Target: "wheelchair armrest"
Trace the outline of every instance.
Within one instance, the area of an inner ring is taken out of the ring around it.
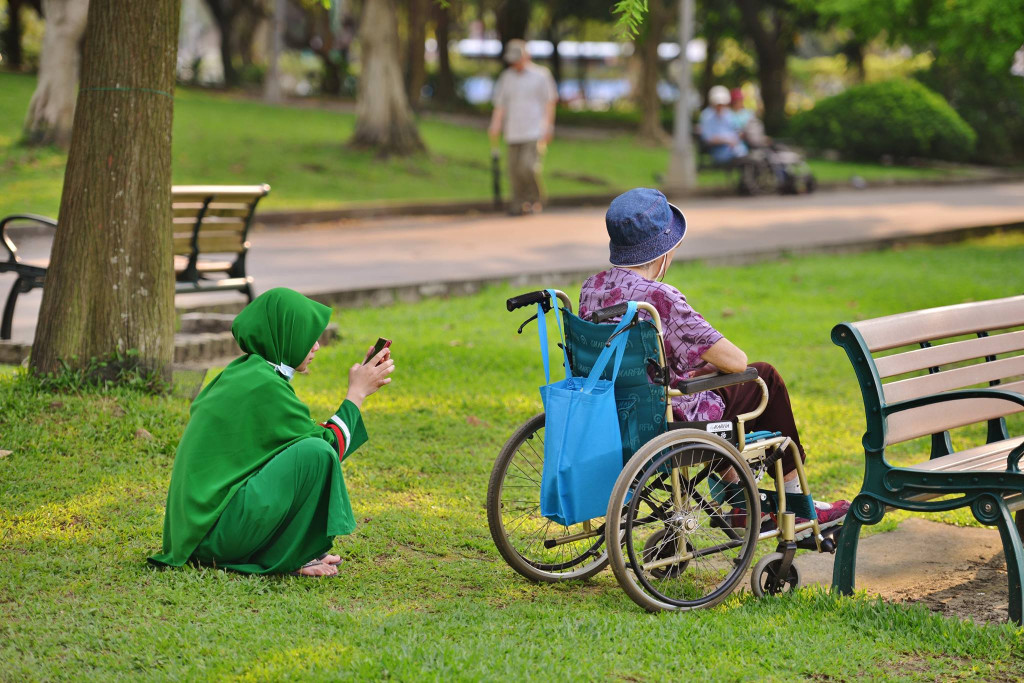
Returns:
[[[749,367],[738,373],[714,373],[678,382],[675,387],[684,394],[692,394],[748,382],[756,380],[759,376],[755,367]]]

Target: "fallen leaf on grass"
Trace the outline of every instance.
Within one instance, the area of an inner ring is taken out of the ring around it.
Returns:
[[[476,417],[472,415],[466,417],[467,423],[472,426],[482,426],[488,428],[492,426],[487,422]]]
[[[138,428],[135,434],[135,438],[143,440],[151,440],[155,437],[147,430],[143,428]]]
[[[12,454],[13,452],[14,451],[8,450],[4,450],[0,449],[0,458],[6,457]]]

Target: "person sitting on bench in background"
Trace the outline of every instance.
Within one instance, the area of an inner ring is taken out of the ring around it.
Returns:
[[[715,163],[723,164],[748,155],[748,149],[741,139],[737,129],[734,114],[729,108],[731,98],[729,90],[723,86],[717,85],[709,90],[708,105],[701,113],[699,121],[701,140],[708,146],[711,157]]]
[[[582,284],[578,316],[588,320],[593,312],[628,301],[645,301],[654,306],[660,315],[671,386],[694,376],[715,371],[738,373],[748,368],[747,355],[726,338],[688,304],[685,296],[674,287],[662,282],[674,255],[686,232],[686,222],[682,213],[658,190],[637,187],[613,199],[606,215],[606,226],[610,241],[610,261],[613,267],[590,277]],[[683,421],[703,421],[734,420],[738,415],[755,410],[761,401],[761,389],[755,381],[672,398],[673,417]],[[768,387],[769,399],[763,414],[746,424],[748,430],[778,431],[793,440],[805,461],[805,454],[796,425],[786,385],[778,371],[767,362],[751,363]],[[849,507],[849,501],[841,500],[833,503],[814,502],[821,529],[841,524]],[[788,454],[782,458],[786,492],[802,493],[792,456]]]

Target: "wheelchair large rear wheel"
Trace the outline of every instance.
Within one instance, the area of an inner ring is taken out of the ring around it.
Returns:
[[[731,444],[705,432],[690,429],[669,431],[652,439],[633,456],[621,473],[612,492],[606,519],[606,543],[612,568],[619,583],[634,602],[648,610],[686,610],[714,606],[726,598],[741,581],[753,557],[760,528],[760,506],[755,481],[747,463]]]
[[[604,547],[604,518],[599,518],[567,527],[545,518],[540,512],[540,489],[544,458],[544,414],[540,413],[526,422],[516,430],[501,450],[491,473],[487,495],[487,514],[490,533],[501,555],[513,569],[530,580],[546,582],[588,578],[604,569],[608,562]]]

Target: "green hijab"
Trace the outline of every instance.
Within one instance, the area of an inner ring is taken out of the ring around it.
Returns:
[[[253,300],[235,319],[231,330],[244,355],[235,360],[199,394],[191,406],[191,417],[177,449],[167,500],[164,529],[163,554],[150,558],[156,563],[177,566],[184,565],[215,523],[237,490],[277,454],[299,441],[311,437],[324,438],[325,429],[312,421],[308,407],[297,397],[289,380],[327,326],[331,309],[287,288],[273,288]],[[327,524],[335,534],[350,533],[355,526],[350,507],[346,503]]]

